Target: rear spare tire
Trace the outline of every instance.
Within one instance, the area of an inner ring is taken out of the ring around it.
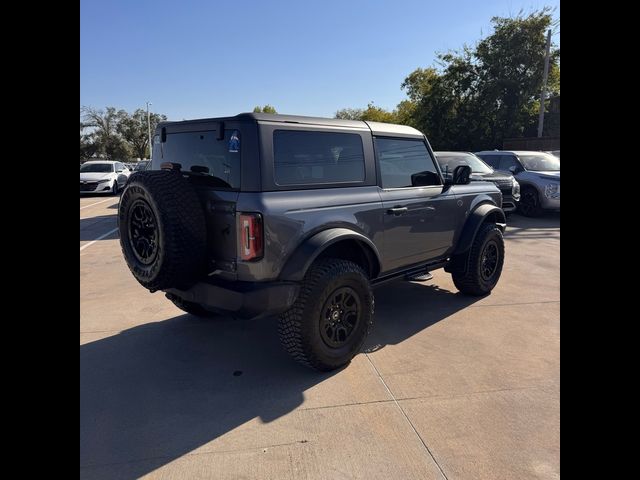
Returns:
[[[186,289],[196,282],[204,270],[206,255],[206,227],[203,209],[193,188],[185,178],[177,172],[167,171],[143,171],[132,174],[122,194],[118,209],[118,223],[121,247],[129,269],[140,284],[151,291],[173,288]]]

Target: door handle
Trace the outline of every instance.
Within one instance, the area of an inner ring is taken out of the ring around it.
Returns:
[[[387,210],[387,214],[396,215],[396,216],[405,214],[409,211],[407,207],[395,207]]]

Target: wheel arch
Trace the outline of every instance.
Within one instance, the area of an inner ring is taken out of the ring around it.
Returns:
[[[453,255],[460,255],[468,252],[480,228],[483,224],[488,222],[495,223],[500,229],[504,233],[506,226],[506,217],[504,211],[497,206],[491,203],[482,203],[475,208],[468,217],[464,226],[457,245],[454,251]]]
[[[363,234],[346,228],[332,228],[316,233],[299,245],[286,262],[279,276],[280,281],[302,281],[307,271],[315,260],[325,257],[333,257],[353,261],[363,267],[370,279],[377,277],[380,271],[381,264],[379,251],[373,242]]]

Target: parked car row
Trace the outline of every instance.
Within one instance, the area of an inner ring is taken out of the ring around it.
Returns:
[[[560,158],[546,152],[524,151],[482,151],[475,154],[494,169],[512,174],[521,186],[521,198],[518,207],[519,212],[526,216],[538,216],[544,211],[560,211]]]
[[[560,211],[560,167],[559,150],[555,153],[528,151],[502,151],[494,150],[475,153],[442,151],[434,153],[445,178],[449,178],[458,165],[468,165],[472,170],[471,181],[489,181],[494,183],[501,191],[503,198],[502,208],[507,214],[516,211],[526,216],[538,216],[544,211]]]
[[[471,177],[471,181],[489,181],[495,184],[502,193],[502,207],[506,214],[513,212],[517,209],[517,203],[520,199],[520,186],[511,173],[503,173],[495,171],[474,154],[467,152],[454,152],[438,151],[434,153],[445,178],[450,180],[456,167],[460,165],[467,165],[471,167],[472,172]]]

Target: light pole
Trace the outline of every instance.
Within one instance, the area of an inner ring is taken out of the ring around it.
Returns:
[[[537,136],[538,138],[542,137],[543,132],[544,114],[544,106],[548,73],[549,67],[549,61],[551,38],[551,30],[549,29],[547,33],[547,37],[546,46],[544,67],[543,74],[543,83],[540,100],[538,127]]]
[[[147,112],[148,130],[148,141],[150,156],[151,159],[152,155],[152,150],[151,135],[150,122],[150,118],[149,105],[152,105],[152,103],[148,101],[146,103]]]

